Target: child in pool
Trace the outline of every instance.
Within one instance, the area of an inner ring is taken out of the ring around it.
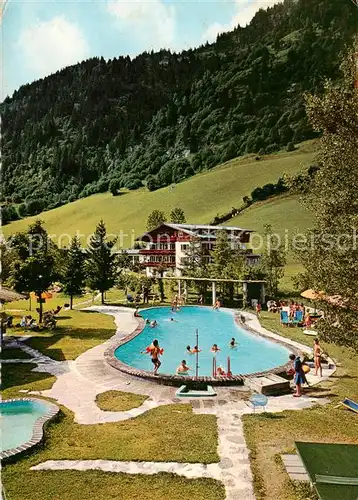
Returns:
[[[194,347],[191,351],[191,353],[198,353],[202,351],[197,347],[199,346],[194,346]]]
[[[212,352],[216,352],[221,351],[220,348],[218,348],[217,344],[213,344],[213,345],[211,349]]]
[[[180,365],[178,367],[176,371],[177,374],[182,374],[180,375],[187,373],[191,368],[187,366],[186,361],[184,360],[182,360]]]
[[[238,346],[238,344],[235,339],[236,338],[232,338],[229,344],[230,348],[234,348]]]
[[[153,373],[156,375],[159,368],[161,366],[160,355],[162,355],[164,351],[164,349],[160,348],[159,344],[157,339],[155,339],[151,345],[151,346],[147,347],[145,352],[141,352],[141,354],[150,354],[152,363],[153,363],[154,367]]]
[[[216,376],[225,376],[226,374],[223,368],[222,367],[218,367],[217,370],[216,374],[218,375]]]

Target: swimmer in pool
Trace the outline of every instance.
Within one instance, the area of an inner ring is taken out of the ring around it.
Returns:
[[[191,348],[190,345],[187,345],[186,348],[186,350],[188,354],[192,354]]]
[[[178,367],[176,371],[177,374],[184,374],[188,372],[191,368],[187,366],[185,359],[184,361],[183,359],[181,363]]]
[[[217,344],[213,344],[213,345],[211,349],[212,352],[217,352],[222,350],[219,348],[218,348]]]
[[[230,348],[234,348],[238,346],[238,344],[235,339],[236,338],[232,338],[229,344]]]
[[[198,353],[202,351],[197,347],[199,346],[194,346],[194,347],[191,351],[191,353]]]

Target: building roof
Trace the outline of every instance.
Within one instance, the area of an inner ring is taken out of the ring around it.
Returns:
[[[228,231],[235,231],[243,233],[250,233],[254,231],[234,226],[217,226],[201,224],[177,224],[169,223],[165,222],[152,230],[145,233],[136,238],[137,241],[142,240],[144,236],[158,230],[159,228],[164,227],[169,227],[173,229],[181,231],[192,236],[206,237],[209,236],[214,239],[216,235],[209,234],[209,232],[214,230],[215,231],[225,230]],[[207,230],[208,234],[201,234],[198,232]]]
[[[211,230],[222,230],[233,231],[248,232],[252,232],[254,231],[248,229],[242,228],[235,226],[221,226],[217,225],[195,224],[167,224],[166,222],[166,225],[176,227],[181,229],[196,230],[204,229]]]

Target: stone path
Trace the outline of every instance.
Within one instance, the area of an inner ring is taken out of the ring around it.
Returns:
[[[309,477],[303,463],[298,455],[290,454],[281,455],[282,460],[286,470],[291,480],[302,481],[310,481]]]
[[[25,345],[19,346],[35,357],[32,361],[38,364],[36,371],[47,371],[55,375],[57,379],[52,388],[39,393],[54,399],[74,412],[76,422],[85,425],[121,421],[135,417],[157,406],[179,403],[191,403],[195,413],[216,415],[218,422],[218,452],[221,462],[214,464],[191,464],[179,463],[111,461],[107,460],[49,461],[36,465],[32,470],[56,470],[69,469],[78,470],[99,469],[104,471],[121,472],[132,474],[156,474],[160,472],[171,472],[188,477],[209,477],[222,481],[225,486],[227,500],[254,500],[252,477],[247,447],[245,442],[241,418],[243,414],[252,413],[253,409],[243,401],[247,387],[217,387],[218,396],[214,399],[205,398],[201,399],[185,400],[175,397],[175,388],[161,385],[128,376],[111,367],[104,359],[104,353],[107,348],[136,329],[137,323],[132,310],[124,307],[106,306],[92,306],[85,309],[113,315],[117,328],[116,334],[112,338],[80,355],[75,361],[61,362],[54,361]],[[124,412],[106,412],[99,409],[95,403],[96,395],[109,390],[116,390],[146,395],[148,399],[140,407]],[[329,399],[304,396],[298,399],[289,395],[274,397],[268,397],[267,412],[281,412],[287,410],[299,410],[311,407],[316,404],[326,404]],[[255,315],[245,313],[246,321],[250,327],[269,337],[279,338],[279,336],[262,328]],[[292,342],[286,341],[306,352],[310,349],[296,342]],[[323,379],[328,377],[333,371],[325,371]],[[315,376],[311,383],[317,383],[322,380]]]

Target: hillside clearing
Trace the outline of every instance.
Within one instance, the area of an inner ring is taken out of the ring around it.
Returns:
[[[317,144],[312,140],[300,145],[296,151],[290,153],[284,152],[264,157],[258,162],[253,156],[235,159],[209,171],[201,173],[173,187],[168,187],[152,192],[142,189],[125,193],[119,196],[113,196],[109,193],[100,194],[79,200],[50,211],[12,223],[4,228],[7,236],[16,232],[25,230],[28,225],[38,219],[43,220],[47,230],[59,245],[64,246],[68,244],[68,236],[80,231],[83,242],[93,231],[97,222],[102,219],[106,222],[108,232],[119,235],[118,245],[128,249],[133,243],[134,239],[144,231],[148,214],[155,209],[163,210],[168,214],[171,209],[179,206],[184,210],[189,223],[209,223],[217,214],[221,214],[241,205],[243,196],[249,195],[254,188],[275,181],[285,173],[293,174],[313,162]],[[260,230],[255,220],[250,220],[250,229]]]

